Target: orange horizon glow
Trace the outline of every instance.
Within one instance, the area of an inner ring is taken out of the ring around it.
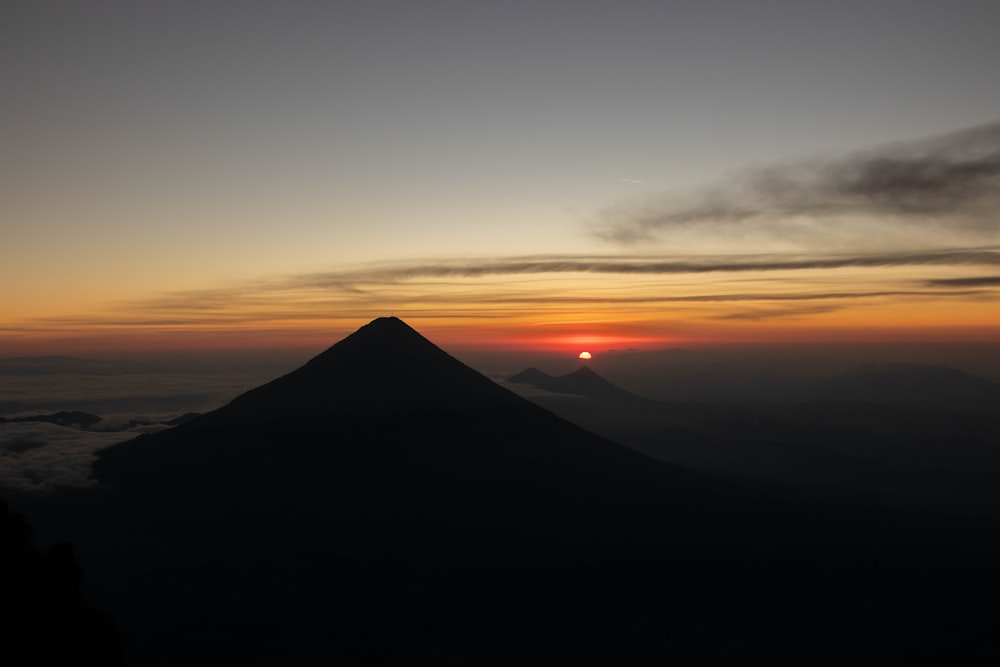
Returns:
[[[713,327],[673,326],[679,333],[657,335],[649,323],[606,323],[588,328],[576,326],[577,333],[565,332],[571,326],[542,323],[530,326],[510,325],[499,327],[492,320],[478,326],[462,320],[454,324],[444,319],[406,318],[402,319],[443,349],[495,351],[533,351],[577,356],[581,351],[645,350],[756,345],[824,345],[842,343],[1000,343],[1000,326],[861,326],[846,322],[818,326],[814,323],[802,323],[797,326]],[[368,322],[370,318],[347,323],[338,321],[326,326],[221,328],[173,327],[97,327],[14,335],[0,335],[0,357],[60,355],[136,355],[145,353],[322,350],[337,342]]]
[[[8,309],[0,326],[0,357],[75,354],[138,354],[144,352],[254,350],[322,350],[379,316],[395,314],[442,348],[552,352],[576,356],[580,350],[592,351],[740,345],[860,342],[990,342],[1000,340],[1000,310],[994,306],[1000,287],[987,281],[974,289],[929,286],[927,267],[854,268],[833,270],[747,271],[693,275],[567,272],[503,275],[447,275],[428,280],[393,267],[352,270],[335,274],[287,276],[190,291],[150,293],[143,298],[86,302],[35,299],[30,310]],[[959,280],[981,275],[984,270],[960,266],[937,269],[935,275]]]

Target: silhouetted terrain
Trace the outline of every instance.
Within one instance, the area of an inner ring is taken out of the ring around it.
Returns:
[[[732,480],[655,460],[577,427],[459,363],[396,318],[379,318],[284,377],[241,395],[226,406],[172,428],[109,447],[94,466],[98,489],[24,500],[50,536],[74,541],[88,577],[84,588],[95,606],[109,611],[122,629],[127,664],[429,664],[684,664],[755,659],[788,664],[840,664],[861,654],[883,662],[932,657],[947,662],[990,659],[997,612],[978,608],[998,593],[991,523],[894,509],[798,487]],[[572,376],[573,387],[624,398],[590,371]]]
[[[864,367],[825,382],[818,383],[816,390],[819,394],[826,397],[886,404],[937,409],[944,408],[962,412],[975,412],[996,416],[1000,411],[1000,384],[952,368],[911,364],[891,364],[879,367]]]
[[[1000,346],[972,343],[963,345],[820,345],[752,346],[744,348],[718,348],[610,351],[599,355],[587,365],[620,386],[645,397],[668,402],[726,403],[781,402],[828,399],[874,402],[915,407],[946,408],[966,412],[997,413],[1000,394]],[[547,370],[549,364],[566,374],[573,367],[543,359],[524,364]],[[509,377],[516,369],[508,369],[498,376]]]
[[[864,387],[864,377],[890,377],[894,382],[875,383],[869,394],[885,402],[865,402],[856,397],[864,391],[844,393],[853,399],[812,399],[807,391],[799,401],[744,403],[696,403],[655,401],[638,397],[624,402],[608,389],[601,393],[574,391],[548,381],[543,373],[514,375],[510,380],[555,392],[580,394],[580,399],[558,394],[531,394],[533,400],[572,422],[659,459],[726,476],[775,481],[831,491],[846,497],[864,496],[875,502],[993,515],[1000,512],[1000,491],[995,484],[1000,475],[1000,414],[907,407],[908,396],[927,394],[927,385],[919,379],[952,378],[984,395],[993,383],[946,369],[895,367],[844,376]],[[912,370],[918,377],[912,386],[904,381]],[[828,385],[846,389],[846,383],[835,381]],[[888,391],[900,383],[906,390]],[[948,383],[938,383],[947,393]],[[896,383],[896,370],[903,375]]]
[[[2,580],[0,603],[0,625],[2,631],[5,662],[15,657],[34,664],[79,664],[116,665],[121,663],[119,640],[116,628],[107,616],[86,604],[79,591],[82,572],[68,544],[53,545],[44,552],[37,550],[32,542],[32,531],[20,515],[9,511],[7,503],[0,498],[0,576]]]

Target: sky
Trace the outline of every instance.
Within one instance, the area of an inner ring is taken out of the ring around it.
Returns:
[[[533,2],[79,1],[7,0],[0,5],[0,77],[5,84],[0,126],[0,356],[324,347],[376,316],[397,314],[437,343],[500,349],[590,349],[783,342],[979,342],[1000,340],[1000,39],[1000,3],[985,1]]]

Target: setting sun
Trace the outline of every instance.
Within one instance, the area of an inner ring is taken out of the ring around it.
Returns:
[[[584,351],[579,354],[579,358],[583,360],[588,360],[592,358],[592,357],[591,353],[587,351]]]

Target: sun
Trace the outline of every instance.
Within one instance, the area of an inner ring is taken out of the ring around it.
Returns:
[[[584,360],[588,360],[592,358],[592,357],[591,353],[587,351],[583,351],[578,355],[580,359]]]

